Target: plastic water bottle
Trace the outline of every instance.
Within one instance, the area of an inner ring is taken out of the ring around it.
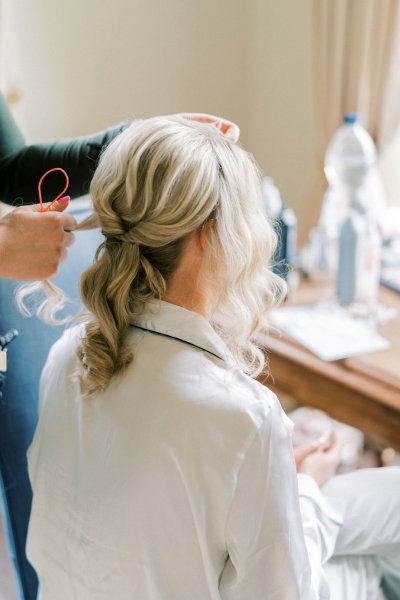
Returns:
[[[376,298],[379,280],[380,244],[377,226],[373,216],[372,203],[366,191],[366,179],[370,169],[376,161],[376,150],[372,138],[359,122],[357,115],[349,114],[344,117],[344,123],[334,135],[327,149],[325,161],[325,171],[329,184],[328,192],[325,197],[321,220],[326,229],[330,228],[330,235],[333,240],[336,236],[338,246],[337,297],[340,304],[349,304],[355,302],[371,302]]]
[[[337,182],[343,182],[351,185],[358,184],[362,184],[367,174],[369,169],[376,160],[376,151],[374,143],[370,135],[361,124],[357,114],[351,113],[345,115],[343,124],[334,134],[327,148],[325,159],[325,173],[330,184],[333,185]]]

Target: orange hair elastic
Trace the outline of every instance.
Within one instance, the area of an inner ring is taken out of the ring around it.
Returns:
[[[62,197],[67,190],[69,185],[69,179],[68,175],[64,169],[57,167],[51,169],[44,173],[44,174],[39,181],[38,186],[38,191],[40,207],[39,212],[47,212],[56,201]],[[47,207],[43,208],[42,194],[41,187],[43,181],[47,175],[55,171],[61,171],[65,177],[66,181],[65,187],[62,191]]]

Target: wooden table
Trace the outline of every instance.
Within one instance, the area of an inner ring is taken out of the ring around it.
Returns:
[[[283,392],[292,396],[300,403],[323,410],[332,417],[358,428],[379,444],[400,450],[400,295],[382,288],[380,298],[382,305],[395,307],[398,311],[397,317],[379,328],[379,332],[392,343],[388,350],[332,362],[323,361],[302,346],[285,335],[271,334],[268,338],[269,376],[260,380],[277,393]],[[287,304],[304,304],[326,299],[332,297],[332,292],[325,284],[301,283],[299,288]]]

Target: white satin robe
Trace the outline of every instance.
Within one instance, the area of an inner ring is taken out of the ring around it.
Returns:
[[[27,549],[29,558],[39,575],[41,600],[312,600],[329,598],[329,588],[322,565],[331,557],[343,520],[343,502],[324,497],[312,478],[296,475],[291,442],[291,424],[274,395],[265,387],[243,374],[235,365],[226,346],[207,321],[198,314],[167,303],[150,302],[144,315],[132,324],[127,337],[135,358],[124,374],[115,378],[106,391],[83,401],[71,376],[77,366],[76,351],[82,328],[71,329],[52,347],[41,379],[39,423],[29,453],[29,468],[34,494]]]

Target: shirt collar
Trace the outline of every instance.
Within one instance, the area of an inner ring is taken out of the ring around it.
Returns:
[[[160,300],[150,300],[146,305],[145,309],[142,315],[132,320],[131,325],[163,335],[177,339],[202,349],[227,362],[232,363],[233,359],[231,354],[228,348],[222,339],[215,331],[208,320],[198,313],[186,309],[182,307]]]

